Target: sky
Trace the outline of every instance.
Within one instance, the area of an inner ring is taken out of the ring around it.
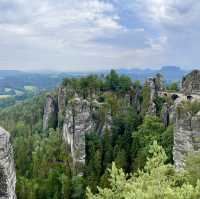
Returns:
[[[42,70],[51,71],[58,70],[62,71],[95,70],[114,68],[158,68],[164,65],[176,65],[185,68],[200,68],[199,64],[200,60],[200,0],[0,0],[0,69]]]

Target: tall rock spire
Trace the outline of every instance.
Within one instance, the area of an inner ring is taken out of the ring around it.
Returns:
[[[10,134],[2,128],[0,126],[0,199],[16,199],[15,191],[16,177],[15,169],[14,164],[13,156],[13,152],[10,140]]]

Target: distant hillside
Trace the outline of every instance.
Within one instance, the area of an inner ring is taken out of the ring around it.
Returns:
[[[168,83],[176,81],[180,81],[184,75],[188,73],[189,71],[184,70],[179,67],[175,66],[163,66],[162,68],[157,70],[151,69],[120,69],[117,71],[121,74],[124,74],[129,76],[134,80],[139,80],[142,82],[143,82],[149,77],[153,76],[157,73],[161,73],[164,77],[167,84]]]
[[[90,74],[90,72],[75,72],[57,73],[53,72],[47,73],[33,73],[25,72],[14,70],[0,70],[0,94],[5,94],[5,89],[6,91],[15,90],[24,90],[24,86],[32,86],[36,87],[39,91],[49,90],[53,89],[58,85],[59,85],[63,78],[67,76],[73,77],[77,77],[84,76]],[[166,83],[168,83],[181,80],[184,75],[190,71],[187,71],[183,70],[179,67],[173,66],[165,66],[158,70],[150,69],[139,69],[135,68],[131,69],[120,69],[116,71],[120,74],[124,74],[129,76],[134,80],[139,80],[143,82],[149,77],[153,76],[157,73],[161,73],[164,77],[166,81]],[[109,72],[110,71],[98,71],[95,73],[100,74],[105,74]]]

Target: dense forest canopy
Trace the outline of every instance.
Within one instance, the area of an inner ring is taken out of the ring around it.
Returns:
[[[200,185],[198,179],[199,173],[199,168],[193,168],[193,162],[200,162],[200,155],[189,156],[185,173],[177,173],[173,166],[173,125],[165,126],[161,117],[163,104],[169,101],[168,97],[157,97],[154,101],[157,108],[156,116],[145,115],[150,105],[150,90],[146,85],[142,86],[138,81],[133,82],[129,77],[117,74],[113,69],[108,75],[104,76],[91,75],[86,77],[78,78],[68,78],[64,79],[61,86],[68,89],[73,93],[78,94],[81,98],[90,100],[95,96],[99,102],[107,104],[104,109],[99,109],[100,114],[99,120],[103,120],[107,110],[109,109],[112,120],[112,124],[110,128],[105,129],[102,135],[97,132],[91,132],[86,135],[86,159],[82,175],[75,173],[72,167],[70,155],[62,137],[62,128],[59,126],[43,131],[43,118],[46,95],[44,94],[16,105],[0,110],[0,124],[11,133],[14,150],[15,161],[17,173],[17,185],[16,189],[17,197],[21,199],[65,199],[70,198],[75,199],[90,198],[88,199],[119,198],[128,198],[147,199],[160,198],[173,199],[200,198]],[[168,88],[173,91],[178,89],[176,84],[173,84]],[[188,105],[188,107],[199,110],[199,103],[194,106]],[[53,96],[57,95],[57,89],[50,94]],[[139,98],[135,98],[140,91]],[[141,106],[136,105],[137,100]]]

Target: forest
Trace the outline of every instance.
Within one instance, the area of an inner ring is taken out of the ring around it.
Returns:
[[[95,75],[79,78],[65,78],[62,83],[62,88],[69,88],[83,99],[90,99],[95,95],[98,101],[106,104],[107,110],[102,110],[102,121],[109,108],[112,121],[110,128],[106,128],[101,135],[97,132],[91,132],[85,136],[86,151],[85,164],[81,174],[74,171],[71,165],[71,158],[66,145],[63,141],[62,127],[58,126],[44,130],[43,123],[44,106],[46,97],[50,93],[45,93],[33,98],[12,106],[0,110],[0,124],[11,133],[17,176],[16,194],[18,199],[81,199],[85,198],[92,199],[162,199],[196,199],[200,198],[200,153],[195,153],[194,155],[190,154],[186,157],[186,166],[184,172],[180,172],[175,169],[173,159],[173,134],[174,124],[165,125],[162,119],[162,107],[165,102],[171,103],[169,98],[165,96],[162,97],[158,96],[154,101],[156,105],[156,115],[152,115],[146,114],[149,108],[150,92],[149,88],[138,81],[133,81],[127,76],[117,74],[113,69],[108,75],[100,76]],[[174,83],[168,86],[168,90],[178,90],[178,85]],[[200,110],[200,103],[196,103],[195,106],[189,106],[193,109]],[[138,100],[139,104],[134,101],[134,97],[139,91],[140,93]],[[57,95],[57,89],[50,94]],[[60,124],[64,121],[61,119]]]

